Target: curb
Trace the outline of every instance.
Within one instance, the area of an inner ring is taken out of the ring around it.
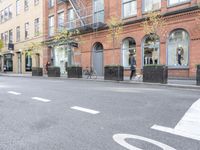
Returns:
[[[38,76],[25,76],[6,74],[0,74],[0,76],[9,77],[17,77],[26,78],[43,79],[50,79],[67,80],[71,80],[84,81],[101,82],[119,83],[122,84],[134,84],[147,85],[154,86],[171,87],[175,88],[192,89],[199,89],[200,91],[200,86],[194,85],[175,84],[164,84],[156,83],[152,83],[137,81],[121,81],[107,80],[95,79],[91,79],[79,78],[81,79],[74,78],[60,77],[54,77],[40,76],[42,77]]]

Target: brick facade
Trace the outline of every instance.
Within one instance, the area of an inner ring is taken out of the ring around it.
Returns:
[[[159,34],[160,40],[160,50],[159,54],[160,64],[167,64],[167,59],[168,39],[171,32],[180,29],[181,29],[187,32],[190,38],[189,43],[189,63],[188,67],[182,68],[169,68],[169,76],[174,77],[194,77],[196,72],[196,64],[200,64],[200,15],[200,11],[197,6],[200,1],[198,0],[192,0],[186,3],[172,7],[168,7],[167,0],[162,0],[160,12],[163,14],[166,21],[165,32]],[[120,38],[115,44],[114,56],[115,60],[114,64],[122,64],[121,59],[121,55],[122,42],[125,38],[130,37],[134,39],[136,43],[136,51],[137,71],[141,73],[142,67],[142,60],[143,46],[144,37],[146,36],[141,25],[141,19],[145,17],[145,14],[142,13],[142,0],[137,0],[137,15],[123,20],[124,23],[123,32],[120,37]],[[113,48],[112,43],[107,38],[107,28],[99,30],[94,30],[88,33],[81,34],[81,43],[79,44],[79,48],[74,51],[80,50],[80,56],[74,58],[82,65],[83,69],[84,68],[92,65],[93,61],[93,50],[95,43],[100,42],[103,46],[103,66],[113,64],[112,60],[113,54]],[[109,1],[111,0],[104,0],[105,24],[111,16],[116,16],[121,18],[122,14],[122,4],[121,0]],[[45,9],[44,17],[47,19],[50,14],[54,14],[56,19],[58,10],[64,9],[65,16],[67,12],[67,9],[71,7],[68,1],[57,5],[51,9],[47,8],[48,5],[44,5]],[[46,40],[48,40],[47,31],[48,33],[48,20],[46,20],[44,26],[46,34]],[[44,52],[44,62],[51,59],[48,57],[51,55],[47,52]],[[85,4],[92,6],[92,0],[88,0]],[[124,74],[129,75],[129,68],[127,68]],[[45,50],[48,51],[50,50],[48,49]]]

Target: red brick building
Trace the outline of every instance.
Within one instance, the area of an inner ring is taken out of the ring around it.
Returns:
[[[103,66],[111,64],[120,64],[124,66],[127,74],[129,74],[129,54],[135,52],[137,64],[137,70],[139,73],[142,69],[144,64],[166,64],[169,69],[169,76],[174,77],[194,77],[196,72],[196,64],[200,64],[200,11],[199,7],[200,0],[113,0],[50,0],[46,2],[44,13],[46,19],[44,26],[47,40],[51,39],[55,32],[63,28],[72,29],[79,29],[81,32],[80,42],[78,48],[74,48],[73,59],[71,56],[72,51],[69,50],[64,46],[57,48],[50,47],[44,50],[44,62],[51,61],[55,66],[60,66],[63,73],[65,72],[64,65],[75,64],[80,64],[82,67],[93,66],[99,75],[103,75]],[[159,38],[154,45],[148,35],[145,35],[141,24],[146,14],[153,10],[159,11],[164,17],[166,21],[165,32],[158,34]],[[115,42],[114,53],[113,52],[113,44],[108,38],[108,29],[106,24],[112,16],[120,18],[124,23],[123,30],[117,42]]]

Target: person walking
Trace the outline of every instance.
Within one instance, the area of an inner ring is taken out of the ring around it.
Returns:
[[[130,68],[131,72],[130,76],[130,80],[132,80],[133,74],[135,77],[136,73],[136,61],[134,56],[132,52],[130,55],[130,63],[131,67]]]
[[[46,63],[46,72],[48,73],[49,66],[51,65],[49,61]]]

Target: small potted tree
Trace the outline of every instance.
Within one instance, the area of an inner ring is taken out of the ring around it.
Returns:
[[[124,67],[119,64],[115,64],[115,46],[116,42],[119,38],[122,32],[123,28],[123,22],[117,18],[116,17],[112,17],[108,22],[108,40],[111,40],[112,42],[112,64],[108,65],[107,64],[104,68],[104,80],[112,80],[123,81],[124,79]]]
[[[199,87],[200,85],[200,64],[197,65],[196,76],[196,82]]]
[[[49,66],[48,69],[48,73],[47,71],[48,77],[60,77],[60,73],[61,75],[60,71],[60,67],[53,66]]]
[[[163,32],[164,30],[164,26],[165,22],[162,16],[157,12],[149,12],[146,17],[144,22],[143,22],[142,26],[144,30],[145,34],[149,35],[153,42],[154,51],[155,51],[156,43],[156,42],[159,38],[158,34]],[[148,64],[150,65],[145,65],[143,68],[143,82],[147,82],[160,83],[166,84],[168,79],[168,67],[164,65],[154,64]]]
[[[158,83],[166,84],[168,80],[168,70],[167,66],[163,65],[145,65],[143,68],[143,82],[147,82]]]

